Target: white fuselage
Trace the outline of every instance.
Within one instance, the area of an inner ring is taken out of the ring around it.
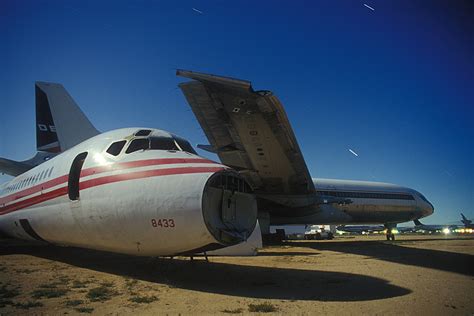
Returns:
[[[211,233],[209,225],[219,225],[216,220],[210,220],[203,215],[203,202],[207,180],[217,173],[230,170],[225,166],[184,151],[142,150],[114,156],[105,152],[111,143],[125,138],[129,144],[136,129],[121,129],[96,136],[39,165],[0,187],[0,231],[21,239],[42,239],[52,243],[146,256],[171,255],[193,251],[204,247],[217,248],[236,243],[232,241],[227,244]],[[69,192],[71,184],[71,164],[80,153],[88,153],[80,171],[79,198],[72,200]],[[250,221],[256,221],[256,204],[253,196],[253,204],[248,208]],[[251,228],[243,229],[243,238],[249,236],[255,224]]]
[[[292,212],[291,216],[287,216],[287,208],[283,207],[281,211],[275,208],[276,212],[270,219],[271,225],[306,224],[393,224],[409,221],[427,216],[433,213],[433,206],[416,190],[388,183],[346,180],[326,179],[313,179],[319,203],[308,207],[302,207]]]
[[[44,240],[51,243],[146,256],[160,256],[207,251],[233,245],[246,240],[255,227],[257,216],[257,202],[248,185],[236,172],[225,166],[196,155],[188,143],[176,136],[163,131],[148,129],[150,136],[139,135],[140,128],[129,128],[103,133],[83,142],[0,186],[0,231],[17,238]],[[397,223],[411,220],[432,214],[433,207],[418,191],[390,184],[358,181],[314,179],[317,192],[315,200],[323,200],[308,207],[296,208],[289,213],[286,206],[279,215],[277,208],[272,209],[270,220],[272,225],[301,224],[382,223]],[[134,145],[143,143],[150,148],[130,150]],[[168,149],[169,141],[175,141],[179,149]],[[123,143],[119,150],[111,150],[118,141]],[[350,200],[350,203],[335,203],[333,199]],[[154,146],[165,146],[166,150],[155,150]],[[189,147],[188,151],[182,149],[178,144]]]
[[[387,183],[363,181],[326,179],[314,179],[315,186],[319,195],[345,199],[349,199],[352,203],[344,204],[334,204],[334,207],[350,217],[348,222],[365,223],[398,223],[416,219],[430,215],[433,211],[433,207],[420,193],[413,189],[393,184]]]

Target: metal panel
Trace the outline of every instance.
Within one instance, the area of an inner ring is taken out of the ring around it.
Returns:
[[[187,71],[178,70],[177,75],[197,80],[179,85],[212,146],[216,151],[223,163],[239,170],[246,179],[259,194],[309,194],[315,192],[313,183],[298,144],[283,107],[279,100],[270,91],[263,91],[255,92],[252,88],[250,82],[231,78],[209,75]]]

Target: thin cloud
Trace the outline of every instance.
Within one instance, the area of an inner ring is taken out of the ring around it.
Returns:
[[[375,9],[367,4],[364,3],[364,6],[368,8],[373,11],[375,11]]]
[[[348,151],[349,149],[349,153],[350,152],[357,157],[359,156],[356,152],[349,148]]]
[[[192,10],[202,15],[203,13],[203,12],[193,7]]]

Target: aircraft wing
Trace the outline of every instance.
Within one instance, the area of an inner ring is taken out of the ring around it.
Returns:
[[[189,78],[194,80],[179,85],[206,135],[211,145],[212,150],[216,152],[223,163],[239,171],[246,179],[257,193],[273,195],[307,195],[315,192],[315,188],[285,111],[278,98],[269,91],[253,91],[251,82],[182,70],[178,70],[176,75]]]

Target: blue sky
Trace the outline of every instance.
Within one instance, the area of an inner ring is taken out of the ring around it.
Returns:
[[[35,153],[34,80],[61,82],[99,130],[104,131],[127,126],[146,126],[169,130],[190,140],[194,144],[207,142],[177,85],[183,79],[175,77],[175,69],[181,68],[250,80],[255,88],[272,90],[283,103],[313,177],[371,180],[396,183],[419,190],[436,206],[434,215],[426,219],[425,223],[444,223],[458,221],[460,211],[474,218],[474,143],[474,6],[468,1],[222,1],[18,1],[2,0],[0,4],[0,101],[1,113],[0,156],[18,160],[27,159]],[[358,153],[358,158],[349,152],[349,147]],[[0,181],[8,180],[8,176],[0,176]],[[376,10],[365,7],[365,2]]]

